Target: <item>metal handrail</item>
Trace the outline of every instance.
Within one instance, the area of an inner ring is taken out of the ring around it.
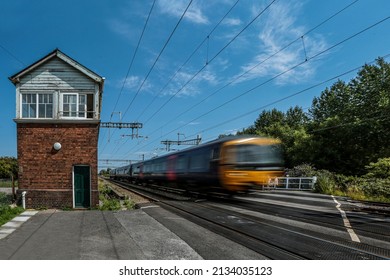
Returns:
[[[310,190],[314,189],[314,186],[317,180],[317,176],[309,177],[290,177],[286,176],[288,177],[278,177],[271,180],[269,182],[268,186],[273,188],[276,189],[281,189],[300,190]]]

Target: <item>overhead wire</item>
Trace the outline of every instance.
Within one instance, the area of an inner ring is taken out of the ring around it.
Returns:
[[[0,48],[3,49],[4,52],[6,53],[16,61],[22,65],[22,66],[26,66],[26,64],[21,60],[5,47],[1,44],[0,43]]]
[[[207,131],[223,125],[244,117],[264,109],[268,107],[276,104],[291,98],[308,91],[320,86],[328,83],[332,81],[340,78],[344,76],[355,72],[363,68],[365,66],[363,65],[346,71],[342,73],[322,81],[299,91],[284,97],[262,106],[245,113],[236,117],[230,119],[218,124],[211,127],[205,129],[194,134],[189,136],[190,137]],[[365,64],[369,65],[372,64],[376,62],[376,60],[374,60]],[[386,58],[390,56],[390,54],[387,54],[381,57]]]
[[[146,29],[148,23],[152,12],[156,2],[156,0],[154,0],[149,12],[142,31],[140,36],[135,50],[133,55],[124,80],[120,91],[113,110],[112,111],[114,112],[120,99],[122,93],[126,84],[129,74],[133,64],[140,45],[142,39]]]
[[[147,18],[145,22],[140,36],[138,40],[137,45],[134,52],[130,63],[127,71],[126,76],[124,80],[113,109],[112,112],[115,112],[117,106],[125,86],[127,82],[128,77],[135,59],[137,53],[144,34],[156,2],[156,0],[154,0],[148,14]],[[109,140],[108,140],[103,148],[99,152],[100,155],[104,151],[107,146],[109,142]],[[104,140],[104,135],[103,138]]]
[[[269,79],[255,86],[250,89],[245,91],[237,96],[210,110],[196,118],[188,122],[184,125],[171,131],[170,133],[183,127],[209,114],[240,98],[245,95],[266,84],[293,70],[306,63],[333,49],[338,46],[351,39],[380,24],[389,19],[390,16],[385,18],[354,34],[323,50],[299,63],[284,71],[283,71]]]
[[[159,139],[183,127],[216,110],[241,97],[271,81],[287,73],[308,62],[333,49],[338,46],[355,37],[363,33],[384,22],[390,18],[389,16],[361,30],[331,46],[321,51],[305,60],[282,72],[278,74],[264,82],[255,86],[250,89],[245,91],[239,95],[228,101],[219,106],[218,106],[196,118],[177,128],[161,136]],[[211,128],[201,131],[203,132],[220,126],[228,122],[227,120],[222,124],[216,125]]]
[[[124,117],[134,102],[136,98],[141,90],[146,81],[153,70],[159,59],[162,54],[173,36],[181,22],[187,12],[193,1],[194,0],[190,0],[190,1],[182,14],[179,20],[172,31],[164,45],[148,72],[144,79],[140,85],[138,89],[130,103],[124,113],[123,116]]]
[[[243,28],[224,46],[209,60],[207,64],[206,64],[199,70],[173,95],[147,120],[144,124],[148,123],[157,113],[161,111],[161,109],[167,105],[176,95],[180,92],[198,75],[216,58],[231,44],[251,25],[266,11],[270,8],[273,3],[277,1],[278,0],[273,0],[263,9]],[[209,34],[209,35],[213,32],[214,32],[217,27],[236,5],[239,2],[237,1],[229,10],[225,15],[219,22],[212,30]],[[208,39],[207,36],[198,47],[196,50],[201,47],[202,44]],[[116,153],[119,149],[121,147],[118,147],[115,152]],[[123,145],[127,143],[127,141],[123,144]],[[186,59],[189,60],[190,58]],[[128,108],[126,111],[127,112]]]
[[[156,110],[154,114],[147,119],[144,123],[146,124],[147,123],[152,119],[178,94],[194,79],[215,59],[232,43],[254,22],[266,11],[267,11],[276,0],[273,0],[259,13],[239,32],[224,46],[209,60],[207,64],[206,64],[197,71],[192,77],[188,79],[186,83],[174,94],[162,105]]]
[[[137,119],[140,119],[147,110],[154,102],[157,98],[167,87],[184,67],[198,51],[203,45],[206,41],[208,44],[209,38],[213,33],[230,13],[238,3],[241,0],[237,0],[232,6],[219,21],[208,34],[198,45],[189,56],[186,60],[171,77],[167,82],[161,89],[154,97],[153,99],[146,107],[138,117]],[[207,56],[207,63],[209,61]]]
[[[175,117],[166,123],[161,127],[152,132],[152,134],[166,125],[170,123],[174,120],[182,116],[206,101],[227,87],[239,80],[247,74],[256,68],[263,64],[283,51],[298,41],[302,38],[315,30],[345,10],[350,7],[354,4],[360,0],[356,0],[349,4],[326,19],[312,28],[307,31],[302,35],[289,43],[272,54],[249,69],[243,73],[237,76],[227,83],[197,103]],[[305,58],[307,61],[307,56],[305,51]]]
[[[173,29],[160,52],[156,58],[153,64],[149,70],[143,81],[140,85],[136,93],[128,106],[126,110],[123,114],[122,117],[124,117],[134,102],[136,98],[137,97],[146,81],[156,65],[160,57],[164,51],[173,36],[184,17],[187,12],[193,1],[194,0],[190,0],[190,1],[186,7],[180,18]],[[126,140],[124,144],[128,143],[127,142]]]

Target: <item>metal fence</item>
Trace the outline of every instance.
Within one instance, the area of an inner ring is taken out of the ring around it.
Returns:
[[[317,177],[313,176],[315,177],[279,177],[269,182],[269,187],[276,189],[281,189],[300,190],[310,190],[314,189],[314,186],[317,180]]]

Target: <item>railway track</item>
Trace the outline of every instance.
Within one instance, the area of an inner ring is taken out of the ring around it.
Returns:
[[[261,213],[266,215],[270,215],[299,222],[318,226],[328,228],[330,227],[336,230],[344,231],[345,227],[339,218],[340,214],[337,211],[324,213],[314,211],[309,212],[305,209],[293,208],[281,205],[276,206],[269,203],[260,203],[236,198],[234,199],[224,199],[222,203],[228,206],[243,209],[243,213],[247,210]],[[358,215],[353,212],[349,214],[349,218],[356,223],[355,229],[359,230],[360,233],[365,234],[373,238],[381,239],[389,243],[390,248],[390,236],[388,236],[388,228],[370,227],[362,227],[365,223]],[[380,221],[379,217],[377,220]]]
[[[291,207],[288,211],[282,207],[268,209],[260,203],[249,202],[238,199],[221,199],[217,201],[197,200],[179,193],[170,193],[167,198],[165,190],[154,191],[137,186],[120,183],[124,187],[129,188],[141,195],[146,196],[160,206],[181,216],[188,220],[229,239],[271,259],[312,259],[323,260],[328,259],[369,260],[390,258],[390,249],[382,248],[363,243],[357,243],[341,237],[326,235],[328,234],[296,226],[292,223],[284,223],[276,220],[274,221],[254,215],[248,215],[249,211],[296,221],[301,223],[314,224],[318,227],[326,228],[331,227],[336,231],[342,232],[344,230],[340,222],[333,222],[339,220],[337,214],[324,214],[323,220],[311,220],[304,215],[303,210],[291,213]],[[306,210],[306,216],[310,214]]]

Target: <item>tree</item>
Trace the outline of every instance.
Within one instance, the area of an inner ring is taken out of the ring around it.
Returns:
[[[276,109],[269,111],[263,110],[255,122],[254,125],[243,131],[239,134],[255,134],[263,136],[267,136],[277,138],[281,140],[284,153],[285,162],[287,167],[291,167],[297,164],[300,164],[304,162],[306,158],[309,139],[309,136],[306,132],[304,126],[309,119],[299,106],[289,108],[287,112],[285,113]]]
[[[314,161],[316,167],[347,174],[359,175],[364,174],[366,165],[381,158],[390,156],[390,100],[390,65],[382,59],[378,59],[375,65],[365,65],[358,73],[356,77],[347,84],[342,81],[338,81],[329,88],[324,90],[319,97],[314,99],[310,111],[312,119],[308,128],[316,147]]]
[[[7,179],[11,177],[12,176],[14,176],[14,178],[17,178],[18,172],[18,168],[17,159],[13,157],[0,157],[0,178],[5,178]]]

